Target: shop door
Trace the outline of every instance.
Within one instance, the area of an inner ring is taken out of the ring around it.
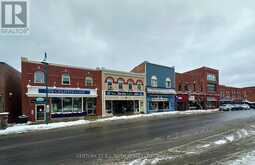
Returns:
[[[36,105],[36,120],[38,121],[45,120],[45,106],[43,105]]]
[[[0,113],[3,112],[4,112],[3,105],[3,98],[4,97],[0,96]]]
[[[96,108],[95,104],[96,104],[94,99],[88,99],[86,103],[86,108],[88,115],[95,115],[96,113]]]

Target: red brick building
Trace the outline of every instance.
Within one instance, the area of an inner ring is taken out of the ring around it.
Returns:
[[[20,72],[15,69],[9,65],[3,62],[0,62],[0,113],[4,112],[8,112],[9,114],[8,122],[16,122],[17,117],[21,114],[21,88],[20,84],[21,80],[21,76]]]
[[[206,67],[202,67],[197,69],[196,69],[182,73],[176,73],[176,80],[177,102],[177,109],[179,110],[194,109],[200,109],[217,108],[219,105],[219,72],[218,70]]]
[[[246,91],[246,99],[247,101],[255,103],[255,87],[247,87],[243,89]]]
[[[45,66],[41,62],[35,61],[30,61],[26,58],[22,58],[21,62],[22,74],[22,79],[21,83],[22,89],[22,110],[23,114],[28,116],[30,121],[44,121],[46,108],[49,109],[49,115],[51,120],[66,119],[70,119],[82,117],[88,115],[95,115],[102,116],[101,103],[101,72],[99,69],[95,69],[81,68],[64,65],[52,64],[50,63],[48,66],[48,83],[49,103],[50,107],[46,107],[45,103],[46,91],[46,83]]]
[[[249,87],[241,88],[233,87],[222,85],[220,85],[220,97],[222,102],[244,102],[246,101],[251,102],[255,102],[255,87]]]
[[[223,85],[220,85],[220,100],[223,102],[229,102],[227,101],[234,102],[241,102],[246,100],[247,98],[246,90],[243,88],[232,87]]]

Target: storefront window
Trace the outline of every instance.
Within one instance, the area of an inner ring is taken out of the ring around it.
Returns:
[[[106,113],[112,113],[112,101],[106,101]]]
[[[62,99],[60,98],[52,98],[52,110],[53,114],[55,112],[62,112]]]
[[[73,109],[72,104],[72,98],[63,98],[63,112],[72,112],[72,107]]]
[[[82,98],[73,98],[73,111],[76,112],[82,112]]]

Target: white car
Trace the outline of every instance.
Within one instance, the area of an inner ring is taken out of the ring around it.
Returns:
[[[221,106],[220,105],[220,110],[223,111],[231,111],[233,107],[231,104],[226,104]]]
[[[251,107],[247,104],[242,104],[241,106],[243,110],[249,110],[250,108]]]

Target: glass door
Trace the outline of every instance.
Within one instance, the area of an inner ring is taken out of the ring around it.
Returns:
[[[43,105],[36,105],[36,120],[39,121],[45,120],[45,106]]]

